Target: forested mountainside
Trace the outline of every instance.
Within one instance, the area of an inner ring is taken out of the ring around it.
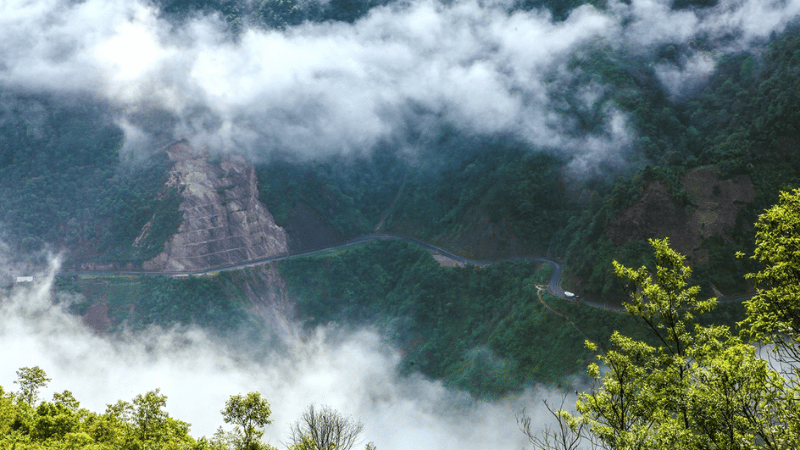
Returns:
[[[113,119],[110,108],[100,102],[77,95],[59,96],[19,92],[5,87],[2,96],[0,177],[3,217],[3,232],[7,234],[6,241],[20,252],[40,251],[45,244],[68,249],[70,257],[82,261],[116,261],[121,263],[138,262],[151,258],[163,250],[165,240],[176,231],[181,215],[177,192],[161,191],[172,167],[165,152],[154,152],[135,161],[127,161],[119,152],[124,139],[123,132]],[[146,223],[152,219],[150,236],[136,247],[132,244]]]
[[[564,174],[564,157],[503,138],[444,134],[409,163],[381,147],[370,157],[303,162],[275,161],[259,170],[263,200],[291,235],[303,236],[310,223],[321,222],[330,241],[379,229],[420,237],[480,259],[545,253],[564,259],[575,290],[591,297],[623,297],[611,268],[612,258],[634,265],[648,260],[648,238],[669,236],[697,267],[697,280],[709,295],[714,288],[728,296],[748,291],[741,276],[748,268],[730,255],[753,244],[752,224],[759,213],[776,201],[778,191],[798,184],[798,86],[793,80],[800,67],[800,39],[793,28],[753,53],[732,54],[722,59],[706,84],[688,97],[675,98],[661,86],[651,66],[637,57],[602,47],[590,48],[571,62],[571,69],[613,86],[602,101],[626,111],[637,136],[631,154],[638,161],[622,169],[570,177]],[[679,58],[680,48],[668,45],[659,52],[661,59]],[[594,112],[568,109],[568,113],[591,125]],[[577,103],[566,86],[551,95],[565,96],[565,105]]]
[[[576,289],[591,296],[620,294],[607,267],[614,256],[632,262],[642,257],[645,239],[663,234],[687,245],[680,250],[694,256],[703,288],[735,293],[747,290],[739,281],[742,270],[726,256],[753,241],[748,229],[758,213],[776,200],[777,191],[797,183],[794,161],[797,140],[796,75],[800,47],[795,29],[791,27],[762,46],[722,55],[706,81],[689,93],[672,94],[655,69],[661,64],[684,63],[687,54],[712,42],[660,46],[650,60],[633,49],[590,43],[571,56],[566,67],[574,76],[552,79],[547,91],[576,135],[600,133],[609,110],[624,111],[635,138],[620,163],[570,175],[570,157],[505,135],[474,133],[443,121],[419,135],[412,155],[401,142],[386,140],[363,154],[300,158],[278,151],[256,168],[261,199],[287,233],[294,249],[308,249],[379,229],[422,238],[477,258],[545,254],[564,259]],[[148,154],[119,154],[124,137],[110,104],[84,95],[34,93],[7,86],[3,88],[2,172],[3,222],[10,241],[34,250],[45,243],[68,249],[69,261],[138,265],[160,253],[180,223],[180,194],[166,182],[172,164],[159,145],[151,145]],[[196,11],[239,11],[244,23],[272,27],[261,13],[236,2],[164,2],[158,11],[186,18]],[[376,4],[347,5],[330,2],[325,13],[300,14],[303,4],[282,5],[277,15],[299,14],[297,21],[355,20]],[[664,203],[678,215],[706,214],[699,226],[680,229],[642,215],[649,202]],[[549,7],[558,19],[578,5],[574,2],[519,3],[515,8]],[[587,83],[606,86],[588,110],[579,97]],[[719,179],[699,187],[688,173],[704,165]],[[674,2],[673,8],[709,8],[715,2]],[[702,209],[711,201],[735,207],[720,214]],[[719,194],[728,179],[753,186]],[[161,120],[155,117],[134,119],[149,123]],[[274,8],[273,2],[263,2],[258,8]]]
[[[488,398],[537,382],[554,383],[585,366],[592,353],[581,346],[585,336],[605,342],[614,330],[633,325],[622,315],[541,294],[547,270],[531,263],[510,262],[481,269],[441,267],[425,250],[401,242],[383,242],[200,278],[132,277],[118,272],[209,270],[254,259],[326,247],[377,231],[416,238],[472,259],[491,261],[543,255],[564,263],[563,286],[587,300],[616,307],[625,298],[611,260],[634,266],[653,263],[649,238],[667,237],[695,268],[693,279],[707,295],[736,296],[753,290],[743,276],[757,267],[753,261],[733,258],[735,251],[753,251],[755,219],[784,190],[798,185],[800,28],[792,10],[768,31],[753,34],[746,26],[720,32],[715,16],[742,12],[739,6],[708,0],[658,2],[658,13],[676,20],[693,18],[701,31],[636,40],[647,23],[638,2],[522,1],[484,5],[471,2],[157,1],[137,6],[118,27],[152,26],[162,33],[133,45],[153,51],[141,72],[126,70],[137,58],[114,59],[113,68],[71,72],[58,63],[92,60],[76,46],[59,60],[48,46],[42,58],[76,80],[55,87],[43,81],[27,84],[18,53],[6,51],[0,73],[0,231],[11,252],[23,259],[50,250],[63,254],[58,290],[83,295],[69,307],[100,333],[195,323],[223,335],[284,336],[295,332],[288,323],[297,320],[309,329],[329,323],[379,326],[403,351],[403,370],[422,373]],[[497,31],[540,26],[543,54],[528,54],[537,46]],[[742,306],[729,303],[714,320],[731,323],[741,319]],[[314,58],[301,45],[310,42],[321,55],[344,63],[302,66]],[[110,273],[89,278],[75,273],[92,269]],[[416,28],[403,25],[428,23],[433,37]],[[561,36],[562,46],[543,41],[547,35]],[[343,98],[327,96],[350,85]],[[578,28],[589,34],[567,40]],[[112,53],[100,45],[92,55]]]

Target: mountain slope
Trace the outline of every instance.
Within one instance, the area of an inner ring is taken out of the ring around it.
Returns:
[[[183,219],[176,233],[167,240],[164,251],[154,258],[141,264],[145,270],[170,271],[203,270],[286,253],[288,249],[286,233],[282,228],[276,225],[270,212],[259,202],[255,169],[240,157],[224,156],[215,164],[209,162],[206,156],[197,152],[185,141],[179,141],[167,147],[166,152],[175,164],[166,184],[166,188],[176,188],[183,199],[179,208],[183,213]],[[142,241],[149,231],[147,224],[136,241]]]

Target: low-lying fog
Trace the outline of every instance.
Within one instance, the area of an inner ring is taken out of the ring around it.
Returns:
[[[376,333],[364,329],[344,336],[321,329],[301,342],[290,343],[293,351],[255,361],[240,356],[236,349],[216,341],[198,329],[149,330],[145,333],[119,337],[99,336],[82,325],[80,318],[66,313],[63,308],[70,298],[53,298],[52,273],[31,283],[19,284],[0,298],[0,384],[7,390],[15,390],[15,371],[21,367],[40,366],[53,379],[41,397],[50,401],[53,392],[72,391],[83,407],[102,413],[107,405],[158,388],[168,397],[166,409],[172,416],[192,424],[191,433],[194,437],[210,436],[223,422],[219,412],[229,395],[259,390],[271,403],[273,423],[267,427],[265,440],[282,449],[287,441],[290,426],[310,403],[325,404],[364,422],[364,444],[372,440],[380,450],[405,449],[518,449],[526,446],[526,439],[517,428],[514,414],[524,407],[536,418],[549,419],[541,404],[542,395],[559,402],[560,394],[543,389],[532,388],[494,403],[471,400],[467,394],[446,390],[440,383],[417,376],[403,377],[398,375],[398,351],[384,344]],[[257,342],[245,342],[240,345],[262,345]]]

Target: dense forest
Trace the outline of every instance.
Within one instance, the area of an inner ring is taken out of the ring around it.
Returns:
[[[470,258],[495,261],[536,254],[564,262],[564,286],[578,294],[578,302],[555,297],[540,288],[549,278],[548,266],[508,261],[484,267],[441,267],[426,250],[400,242],[374,242],[339,252],[289,259],[276,265],[295,306],[292,314],[308,330],[321,325],[378,327],[403,353],[402,372],[420,373],[482,398],[495,398],[539,382],[557,386],[564,376],[581,371],[596,352],[583,346],[584,340],[631,349],[614,331],[636,339],[636,357],[654,354],[663,336],[646,334],[632,317],[615,310],[593,308],[581,300],[619,307],[630,292],[613,260],[627,267],[656,267],[667,251],[654,253],[649,239],[670,234],[672,244],[683,243],[693,272],[683,282],[699,286],[699,297],[735,297],[756,292],[760,261],[735,257],[736,251],[751,254],[757,250],[759,215],[779,200],[779,193],[800,185],[797,160],[800,143],[800,37],[797,19],[790,19],[784,29],[748,46],[720,46],[712,37],[702,36],[689,42],[661,43],[651,50],[600,38],[585,41],[559,65],[545,68],[544,96],[564,138],[584,142],[604,138],[614,113],[624,117],[626,142],[619,142],[619,162],[602,161],[584,171],[571,171],[574,155],[551,144],[540,144],[512,132],[484,132],[466,127],[441,111],[430,111],[410,98],[399,116],[407,122],[372,146],[349,152],[297,154],[263,145],[241,152],[255,163],[260,199],[289,235],[292,252],[322,247],[378,231],[417,238]],[[181,120],[164,107],[140,118],[103,95],[20,87],[0,78],[0,236],[19,257],[47,250],[62,253],[65,272],[73,272],[86,263],[134,269],[159,254],[182,221],[180,192],[165,187],[172,164],[161,148],[176,137],[158,128]],[[100,333],[147,330],[147,326],[200,326],[219,336],[272,337],[249,301],[244,286],[251,274],[245,271],[189,278],[59,275],[55,289],[81,296],[69,309],[80,316],[99,303],[106,305],[110,319]],[[362,0],[155,0],[147,4],[176,29],[206,15],[222,18],[226,49],[235,49],[249,29],[278,36],[315,23],[332,28],[357,23],[372,13],[402,6],[399,2]],[[135,424],[122,416],[91,415],[66,396],[36,407],[0,390],[11,421],[30,443],[48,440],[48,433],[36,434],[38,407],[44,416],[63,414],[96,444],[102,441],[87,417],[128,427],[108,443],[132,433]],[[564,23],[577,8],[614,9],[610,1],[527,0],[504,3],[505,12],[538,11],[554,24]],[[699,52],[715,62],[704,80],[676,94],[665,83],[658,68],[667,65],[682,68]],[[756,318],[739,302],[724,302],[697,320],[697,334]],[[704,14],[720,3],[715,0],[674,0],[666,9]],[[131,122],[150,134],[147,148],[129,148]],[[727,222],[701,209],[714,201],[730,203]],[[694,229],[665,229],[672,223],[690,223],[700,213],[707,215]],[[588,410],[590,427],[603,427],[601,409]],[[690,181],[701,172],[709,188],[701,196]],[[190,441],[185,423],[173,422],[176,439]],[[720,340],[692,338],[690,346],[719,346]],[[665,211],[654,220],[647,220],[647,208]],[[658,367],[669,373],[688,364]],[[661,405],[668,416],[676,405]],[[741,195],[729,194],[735,184]]]
[[[564,377],[583,369],[593,354],[582,346],[585,338],[605,343],[616,329],[646,339],[645,335],[627,315],[615,310],[605,310],[553,296],[544,289],[550,277],[550,266],[519,262],[504,262],[484,267],[440,267],[426,251],[403,242],[379,242],[336,255],[290,259],[280,264],[281,271],[290,287],[290,295],[297,300],[297,315],[309,328],[330,323],[350,325],[371,324],[385,330],[387,337],[404,350],[403,371],[416,370],[480,397],[494,397],[533,383],[558,384]],[[740,303],[724,305],[709,318],[710,322],[733,325],[742,312]]]
[[[277,152],[258,168],[261,197],[280,225],[297,236],[299,218],[308,218],[307,209],[328,229],[331,241],[359,235],[376,229],[418,237],[471,257],[485,258],[537,254],[563,258],[576,289],[586,296],[623,298],[609,266],[614,257],[631,264],[647,260],[646,234],[623,243],[611,241],[607,229],[656,182],[666,185],[675,208],[690,211],[697,206],[682,184],[688,170],[713,164],[721,180],[745,174],[753,184],[756,197],[742,206],[734,226],[699,243],[711,256],[695,265],[698,281],[707,293],[712,285],[732,295],[747,290],[740,275],[753,268],[731,260],[731,253],[752,243],[752,225],[758,213],[776,200],[778,191],[798,183],[792,160],[797,141],[797,86],[792,82],[799,63],[797,30],[792,26],[759,48],[722,55],[709,79],[699,89],[679,97],[669,93],[653,68],[661,63],[680,63],[687,53],[713,43],[662,45],[651,61],[635,50],[594,43],[573,55],[567,67],[572,77],[553,77],[548,88],[566,122],[575,124],[571,133],[590,136],[599,132],[610,107],[624,112],[636,137],[621,168],[607,167],[577,180],[563,173],[570,158],[548,148],[537,148],[512,136],[475,134],[444,122],[428,133],[410,157],[401,142],[385,141],[361,154],[299,158]],[[162,191],[169,165],[164,154],[153,150],[149,156],[119,154],[124,138],[111,104],[81,95],[30,93],[4,86],[0,144],[0,196],[6,240],[31,251],[47,244],[68,249],[68,264],[86,261],[136,264],[155,256],[180,222],[178,193]],[[203,12],[219,12],[244,27],[291,25],[303,22],[354,21],[382,3],[250,2],[187,2],[155,2],[164,15],[179,23]],[[548,8],[558,21],[581,3],[572,1],[518,2],[511,9]],[[588,111],[578,97],[582,86],[596,84],[609,87]],[[673,9],[711,8],[716,2],[673,2]],[[145,242],[132,243],[151,218],[153,227]]]
[[[112,118],[112,111],[101,102],[79,96],[56,96],[44,94],[22,94],[0,87],[0,203],[6,241],[23,253],[38,252],[46,245],[70,249],[68,256],[75,261],[90,261],[136,263],[149,259],[161,252],[167,238],[177,230],[183,213],[178,210],[180,199],[176,192],[162,191],[170,165],[165,153],[155,152],[136,161],[125,161],[120,154],[124,138],[122,131]],[[137,245],[132,245],[145,224],[153,218],[153,233]]]
[[[78,293],[89,299],[102,298],[110,316],[115,318],[115,322],[103,331],[114,332],[122,329],[141,330],[152,325],[164,327],[195,324],[222,334],[234,330],[259,329],[258,323],[246,308],[246,298],[235,275],[223,273],[214,278],[196,277],[178,279],[165,276],[143,277],[96,277],[81,279],[72,274],[62,274],[57,277],[55,286],[60,292]],[[70,304],[70,308],[73,313],[84,315],[92,303],[84,301]]]
[[[295,304],[295,316],[309,332],[320,326],[352,327],[371,326],[383,330],[384,339],[402,350],[401,370],[406,374],[419,372],[481,398],[495,398],[534,383],[559,384],[564,377],[581,371],[591,359],[593,353],[583,346],[584,339],[605,343],[616,330],[647,340],[647,335],[621,310],[601,308],[551,295],[545,288],[551,277],[550,265],[525,262],[501,262],[483,267],[443,267],[425,250],[407,242],[377,241],[319,254],[286,259],[278,267],[288,286],[288,294]],[[111,320],[102,331],[108,333],[162,327],[198,325],[220,337],[233,339],[234,346],[243,339],[261,342],[272,339],[271,346],[281,342],[261,319],[253,315],[243,287],[248,281],[247,272],[223,272],[214,276],[176,279],[165,276],[125,277],[58,275],[55,287],[60,291],[80,294],[82,300],[69,305],[71,311],[82,316],[101,299]],[[733,325],[744,315],[741,302],[722,303],[714,313],[703,318],[703,323]]]
[[[704,165],[717,168],[720,181],[745,174],[754,186],[755,198],[742,206],[734,223],[720,234],[705,238],[699,245],[710,253],[708,262],[696,265],[697,280],[708,294],[711,283],[732,294],[748,290],[741,276],[754,267],[731,258],[735,251],[753,246],[753,223],[759,213],[777,200],[777,192],[800,183],[794,161],[798,140],[797,87],[793,80],[800,63],[800,41],[794,28],[771,41],[759,54],[731,54],[722,60],[707,84],[690,98],[672,99],[659,83],[654,72],[646,72],[636,54],[627,55],[600,46],[572,62],[575,72],[589,74],[615,87],[606,101],[628,112],[638,135],[633,154],[642,159],[624,172],[576,181],[563,178],[564,160],[550,152],[504,138],[444,134],[429,151],[422,151],[412,163],[379,149],[373,157],[350,160],[339,158],[309,162],[278,160],[261,169],[262,199],[276,214],[276,220],[292,233],[291,213],[299,202],[310,207],[342,237],[366,233],[379,223],[385,231],[416,236],[473,257],[518,256],[523,241],[527,252],[562,257],[579,290],[590,298],[624,298],[609,263],[615,258],[630,264],[648,261],[650,234],[618,245],[611,241],[608,230],[621,213],[635,203],[654,182],[665,185],[676,211],[692,211],[697,205],[684,187],[686,173]],[[491,244],[483,244],[480,236],[488,227],[488,221],[496,236]],[[568,86],[554,86],[553,95],[570,95]],[[664,58],[680,54],[681,48],[663,48]]]

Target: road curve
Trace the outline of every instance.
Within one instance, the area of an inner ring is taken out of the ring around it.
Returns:
[[[563,269],[562,264],[554,260],[542,257],[520,257],[497,260],[471,260],[454,254],[426,242],[413,238],[382,233],[376,233],[358,237],[327,247],[299,252],[294,252],[250,261],[233,265],[220,266],[200,271],[64,271],[65,274],[88,275],[168,276],[178,277],[207,275],[218,272],[236,270],[297,257],[308,256],[326,251],[338,249],[362,243],[379,240],[397,240],[413,244],[461,263],[478,266],[487,266],[504,262],[536,262],[550,265],[553,269],[547,288],[550,293],[563,299],[577,300],[573,297],[568,297],[560,286]],[[615,312],[625,312],[624,308],[582,299],[580,303],[597,308]],[[752,295],[746,295],[719,299],[720,302],[730,302],[746,300],[752,297]]]
[[[302,256],[307,256],[371,241],[382,240],[397,240],[407,242],[428,250],[432,252],[462,263],[479,266],[486,266],[504,262],[511,262],[515,261],[544,263],[554,267],[547,288],[552,294],[562,298],[567,298],[560,284],[563,268],[559,262],[543,257],[522,257],[497,260],[471,260],[454,254],[426,242],[412,238],[388,234],[379,233],[361,236],[332,246],[299,252],[288,253],[249,261],[233,265],[220,266],[200,271],[64,271],[65,274],[88,275],[117,275],[140,276],[173,276],[173,277],[206,275],[212,273],[235,270]]]

